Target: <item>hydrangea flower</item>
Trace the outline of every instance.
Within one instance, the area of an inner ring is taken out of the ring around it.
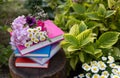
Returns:
[[[25,23],[26,23],[26,20],[24,15],[20,16],[18,16],[12,23],[12,28],[13,30],[18,29],[22,29],[23,28]]]

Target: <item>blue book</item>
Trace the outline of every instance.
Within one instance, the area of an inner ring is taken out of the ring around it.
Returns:
[[[43,65],[51,59],[61,48],[59,44],[60,43],[55,43],[51,45],[51,47],[50,56],[48,57],[41,58],[37,57],[39,58],[30,57],[29,59],[31,59],[36,62],[42,65]]]
[[[19,50],[17,48],[14,52],[15,56],[18,57],[35,57],[33,58],[40,57],[49,57],[51,48],[51,45],[48,45],[48,46],[41,48],[32,52],[28,53],[24,55],[20,54]]]

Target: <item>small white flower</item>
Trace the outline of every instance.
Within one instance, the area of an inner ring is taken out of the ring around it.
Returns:
[[[106,65],[104,62],[99,62],[99,69],[101,70],[105,70],[107,66]]]
[[[91,69],[91,70],[93,73],[97,73],[99,70],[100,69],[96,66],[92,66]]]
[[[39,32],[37,32],[33,35],[38,38],[40,37]]]
[[[27,30],[28,33],[33,33],[33,29],[30,28],[28,29]]]
[[[30,47],[33,43],[30,41],[28,42],[27,42],[23,45],[26,47]]]
[[[38,39],[34,39],[34,43],[38,43],[40,41]]]
[[[108,71],[104,71],[103,70],[102,75],[105,75],[107,78],[109,76],[109,72]]]
[[[95,74],[91,77],[94,78],[100,78],[99,74]]]
[[[41,31],[43,29],[41,27],[37,27],[37,30]]]
[[[120,78],[118,75],[114,75],[110,78]]]
[[[86,78],[90,78],[91,73],[86,73],[85,77],[86,75]]]
[[[34,37],[33,36],[33,33],[29,33],[28,36],[30,38]]]
[[[40,33],[39,31],[39,36],[44,36],[45,34],[45,33],[41,31]]]
[[[112,71],[116,76],[118,74],[118,70],[116,69],[112,69]]]
[[[108,56],[109,61],[108,59],[107,63],[113,63],[115,61],[113,57],[112,56]]]
[[[107,57],[102,57],[102,60],[105,61],[107,60]]]
[[[94,61],[90,62],[91,66],[98,66],[98,62],[97,61]]]
[[[34,28],[33,31],[33,33],[36,33],[40,31],[36,29],[38,28]]]
[[[103,75],[101,75],[100,78],[109,78],[107,76]]]
[[[83,78],[84,76],[84,74],[79,74],[78,76],[79,78]]]
[[[116,64],[114,63],[112,63],[108,65],[112,68],[116,68]]]
[[[40,41],[42,41],[46,40],[46,37],[44,36],[40,36]]]
[[[82,68],[86,71],[88,71],[92,68],[86,63],[82,65]]]

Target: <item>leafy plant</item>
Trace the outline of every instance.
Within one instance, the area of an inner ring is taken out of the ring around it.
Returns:
[[[76,64],[79,62],[89,62],[90,60],[97,59],[101,56],[106,54],[108,55],[112,47],[118,40],[119,32],[117,32],[109,31],[104,33],[97,38],[96,34],[92,32],[94,30],[92,29],[87,29],[88,27],[82,20],[80,24],[76,24],[71,27],[70,32],[65,34],[64,36],[64,40],[61,42],[61,46],[62,46],[66,53],[66,57],[68,58],[70,62],[70,66],[74,69],[76,68]],[[104,49],[108,50],[108,52],[105,52]]]
[[[8,66],[8,62],[9,58],[12,53],[11,47],[9,46],[5,47],[7,46],[1,45],[0,46],[0,66],[4,66],[2,65],[7,66]]]

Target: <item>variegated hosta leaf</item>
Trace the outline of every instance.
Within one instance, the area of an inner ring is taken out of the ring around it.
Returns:
[[[99,4],[98,13],[99,15],[103,15],[103,17],[106,13],[106,9],[104,5],[103,4]]]
[[[117,12],[114,10],[110,10],[106,12],[106,14],[105,18],[107,18],[115,14]]]
[[[82,52],[79,53],[79,58],[81,62],[84,62],[85,60],[84,53]]]
[[[75,57],[71,58],[70,61],[70,66],[73,67],[71,68],[75,70],[76,66],[76,64],[77,64],[79,59],[78,58],[76,55]]]
[[[117,32],[105,32],[107,33],[103,33],[99,38],[97,42],[97,44],[99,47],[100,48],[108,48],[115,44],[118,40],[119,33]]]
[[[94,52],[94,56],[97,58],[101,57],[102,55],[103,54],[101,49],[95,49]]]
[[[111,9],[115,3],[115,1],[113,0],[108,0],[108,7]]]
[[[71,28],[69,33],[72,35],[76,36],[82,32],[87,29],[87,27],[85,23],[83,22],[85,21],[81,21],[81,22],[78,26],[78,24],[73,25]]]
[[[67,51],[71,52],[75,51],[74,52],[78,50],[79,50],[78,46],[72,46],[72,45],[68,47],[67,50]]]
[[[80,25],[76,24],[72,26],[69,33],[72,35],[76,36],[77,35],[80,33],[79,26]]]
[[[113,55],[118,56],[116,57],[120,57],[120,49],[116,47],[113,47]]]
[[[78,41],[75,36],[68,34],[64,34],[64,39],[71,44],[77,46],[79,42]]]
[[[92,31],[91,29],[88,29],[84,31],[77,36],[78,42],[79,40],[79,45],[82,46],[83,46],[89,43],[90,41],[91,43],[91,39],[92,35],[91,37]]]

